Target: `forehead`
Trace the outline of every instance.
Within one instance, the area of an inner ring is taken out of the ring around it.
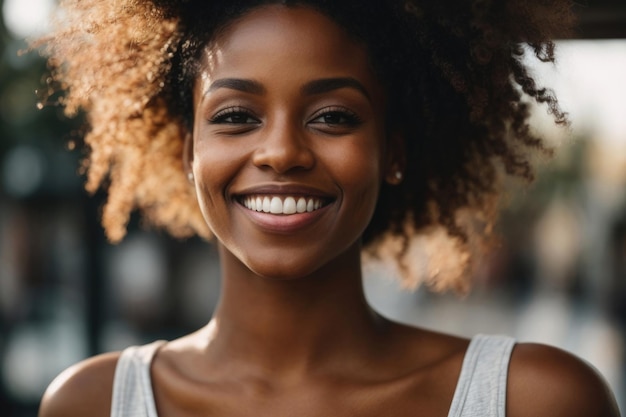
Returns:
[[[349,35],[346,30],[326,16],[309,7],[299,6],[265,5],[252,10],[224,27],[204,49],[201,59],[201,77],[214,79],[221,76],[238,77],[246,77],[255,72],[276,76],[297,71],[300,77],[309,78],[322,74],[337,76],[349,76],[373,83],[375,78],[365,45]]]
[[[227,24],[217,33],[216,41],[224,41],[236,31],[240,37],[246,35],[259,36],[271,36],[276,33],[289,31],[298,38],[293,39],[283,39],[288,42],[313,38],[321,39],[325,37],[334,38],[341,41],[350,39],[348,32],[328,16],[313,8],[305,5],[295,6],[289,6],[273,4],[269,4],[253,8]],[[356,43],[355,39],[351,43]]]

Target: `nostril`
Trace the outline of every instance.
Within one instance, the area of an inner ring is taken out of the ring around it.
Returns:
[[[315,163],[315,158],[313,153],[309,148],[298,143],[293,143],[289,144],[283,143],[270,146],[266,145],[261,147],[254,152],[253,159],[253,163],[259,167],[268,167],[279,173],[283,173],[295,169],[311,169]]]

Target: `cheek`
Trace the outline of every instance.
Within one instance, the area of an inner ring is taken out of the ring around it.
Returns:
[[[372,185],[380,183],[382,164],[380,140],[375,140],[376,136],[368,141],[362,137],[357,139],[349,146],[345,148],[343,152],[338,153],[338,157],[334,164],[342,173],[344,183],[354,188],[358,188],[371,189]]]
[[[202,143],[194,147],[194,158],[192,166],[196,184],[196,192],[201,210],[209,227],[216,234],[216,226],[219,226],[225,213],[224,209],[226,190],[229,183],[234,174],[234,169],[235,165],[229,154],[227,149],[220,148]]]
[[[206,180],[206,175],[204,172],[194,168],[196,183],[196,193],[197,199],[200,209],[207,224],[213,235],[219,236],[219,232],[214,225],[219,225],[220,221],[217,221],[218,216],[216,214],[216,199],[214,195],[214,191],[211,187],[211,183]]]
[[[240,168],[245,161],[245,151],[235,142],[210,138],[197,140],[194,146],[194,154],[193,165],[194,175],[197,175],[199,180],[204,183],[207,191],[224,188]]]
[[[334,153],[333,159],[329,161],[329,166],[344,193],[345,202],[352,210],[356,204],[359,212],[372,212],[377,200],[381,178],[382,160],[378,141],[372,140],[365,141],[361,138],[351,146],[345,147],[339,152]]]

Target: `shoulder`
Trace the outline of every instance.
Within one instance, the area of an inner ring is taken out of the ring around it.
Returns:
[[[116,367],[120,352],[99,355],[85,360],[63,371],[48,387],[42,399],[39,411],[39,417],[106,417],[110,415],[113,382]]]
[[[540,416],[561,417],[606,416],[604,417],[620,416],[613,395],[599,373],[592,367],[573,355],[556,348],[538,344],[517,344],[513,350],[509,370],[507,393],[507,416],[512,417]]]

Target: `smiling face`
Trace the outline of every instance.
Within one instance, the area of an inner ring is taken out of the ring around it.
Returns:
[[[199,204],[207,222],[222,247],[255,274],[275,278],[305,277],[347,254],[358,254],[359,240],[374,211],[385,164],[384,98],[382,89],[370,67],[365,47],[355,41],[331,20],[310,8],[272,5],[255,9],[230,25],[205,48],[194,90],[194,115],[193,144],[189,158],[194,175]]]

